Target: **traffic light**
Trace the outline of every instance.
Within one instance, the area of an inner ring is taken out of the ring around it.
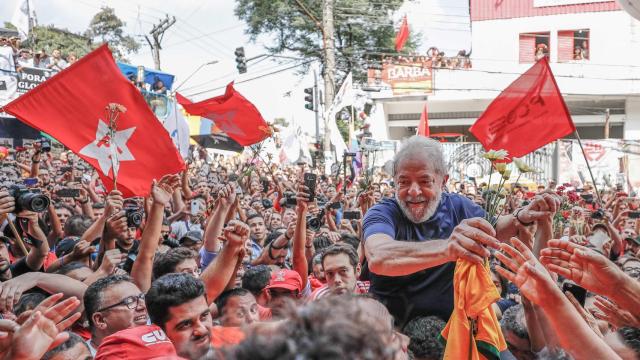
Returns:
[[[234,53],[236,57],[236,61],[237,65],[236,66],[238,70],[239,73],[242,74],[247,72],[247,67],[244,49],[243,47],[240,47],[236,48]]]
[[[313,91],[313,87],[309,87],[311,88],[305,88],[304,91],[306,95],[305,96],[305,108],[309,110],[314,111],[314,102]]]

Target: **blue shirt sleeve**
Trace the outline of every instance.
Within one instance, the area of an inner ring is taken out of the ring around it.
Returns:
[[[463,217],[464,219],[477,217],[484,218],[485,216],[485,212],[483,208],[470,200],[466,197],[458,195],[457,196],[460,200],[464,216]]]
[[[203,269],[207,267],[217,256],[217,252],[213,252],[207,251],[203,246],[200,250],[200,261],[201,269]]]
[[[363,222],[364,241],[371,235],[379,233],[385,234],[395,239],[396,229],[396,223],[393,221],[394,217],[388,202],[382,202],[369,209],[366,213]]]

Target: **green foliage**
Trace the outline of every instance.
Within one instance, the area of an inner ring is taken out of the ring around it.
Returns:
[[[365,81],[368,57],[375,53],[395,53],[395,38],[398,25],[393,23],[390,15],[402,5],[403,0],[336,0],[334,14],[336,59],[339,78],[352,71],[355,81]],[[254,42],[259,36],[266,34],[271,35],[274,44],[265,49],[272,54],[277,54],[289,52],[306,59],[318,59],[323,63],[323,45],[321,28],[322,14],[322,0],[237,0],[235,14],[248,25],[247,33]],[[417,47],[415,36],[413,32],[402,52],[411,52]],[[308,65],[301,71],[306,73]]]
[[[284,128],[288,127],[289,125],[285,118],[282,118],[278,117],[280,118],[275,118],[273,123],[276,125],[280,126]]]
[[[78,57],[87,54],[90,50],[89,39],[79,34],[76,34],[68,30],[57,28],[52,25],[48,26],[37,26],[32,29],[33,33],[33,45],[28,43],[22,46],[25,47],[30,47],[36,52],[43,49],[49,54],[55,49],[59,49],[63,55],[66,55],[73,51]]]
[[[17,27],[10,22],[5,21],[4,24],[4,28],[12,30],[17,30]]]
[[[349,139],[349,119],[351,116],[351,107],[345,107],[342,112],[339,112],[336,119],[336,123],[342,137],[348,147],[350,146]],[[364,123],[357,115],[354,124],[354,131],[356,131],[362,127]],[[341,116],[346,112],[349,116]]]
[[[125,22],[118,18],[113,8],[105,6],[97,13],[93,17],[85,34],[86,37],[90,38],[95,48],[107,42],[116,60],[127,61],[126,57],[128,54],[135,53],[139,50],[140,44],[132,37],[124,33]]]

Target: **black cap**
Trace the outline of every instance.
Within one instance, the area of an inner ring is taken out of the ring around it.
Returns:
[[[57,243],[55,250],[56,257],[60,258],[61,257],[65,255],[70,254],[73,250],[74,246],[80,241],[80,238],[74,236],[70,236],[63,239]]]
[[[203,237],[203,235],[201,231],[197,230],[191,230],[186,233],[183,237],[181,237],[179,241],[180,245],[182,245],[187,241],[196,243],[197,242],[201,242]]]

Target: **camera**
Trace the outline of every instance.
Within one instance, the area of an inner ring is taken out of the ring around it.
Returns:
[[[262,199],[262,204],[264,208],[264,209],[268,209],[273,207],[273,204],[271,200],[267,199]]]
[[[591,215],[591,218],[594,219],[603,219],[605,214],[603,209],[598,209],[594,211],[593,211]]]
[[[318,214],[317,216],[307,215],[306,220],[306,225],[307,229],[309,229],[315,232],[319,231],[320,227],[324,225],[324,221],[325,209],[322,209]]]
[[[41,153],[42,152],[50,152],[51,150],[51,144],[50,140],[45,138],[42,138],[36,142],[39,144],[40,144]]]
[[[296,196],[294,193],[290,192],[286,192],[284,193],[285,201],[285,205],[288,206],[295,206],[297,205],[297,201]]]
[[[46,211],[50,204],[49,198],[36,189],[30,189],[23,185],[19,184],[13,184],[8,189],[9,195],[15,199],[15,212],[17,213],[24,210],[35,212],[42,212]]]
[[[125,202],[123,209],[125,210],[125,214],[127,221],[127,227],[139,228],[143,220],[144,212],[140,206],[136,203],[130,202]]]

